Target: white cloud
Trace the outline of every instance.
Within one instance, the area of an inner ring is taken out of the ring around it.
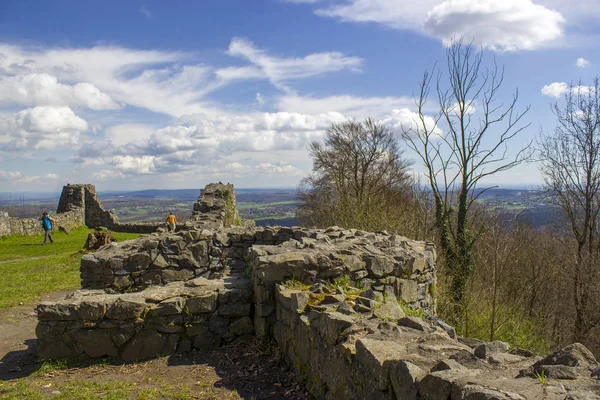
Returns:
[[[132,156],[129,155],[125,156],[113,156],[110,162],[116,169],[124,172],[128,172],[136,174],[151,174],[156,171],[155,160],[155,156]]]
[[[590,61],[589,61],[584,58],[578,58],[576,61],[576,66],[580,68],[587,68],[591,66],[591,65]]]
[[[321,16],[335,18],[345,22],[376,23],[396,29],[408,29],[439,38],[447,44],[455,37],[473,38],[487,48],[504,51],[531,50],[548,45],[563,35],[563,28],[566,21],[560,13],[530,0],[423,0],[415,3],[409,0],[351,0],[343,1],[333,0],[326,5],[316,8],[315,13]]]
[[[151,136],[154,131],[152,126],[143,124],[127,123],[112,126],[105,129],[105,136],[114,146],[120,146],[134,141],[146,139]]]
[[[104,169],[96,173],[93,173],[93,177],[98,180],[107,180],[120,179],[124,179],[125,177],[126,176],[122,173],[123,172]]]
[[[561,96],[569,90],[569,86],[567,83],[563,82],[555,82],[545,86],[541,89],[541,93],[546,96],[553,97],[557,98]]]
[[[572,86],[564,82],[555,82],[542,87],[542,94],[548,96],[557,98],[570,91],[571,89],[571,93],[575,95],[586,95],[595,90],[594,86],[588,86],[582,85]]]
[[[389,113],[389,110],[414,106],[414,99],[407,97],[360,97],[348,95],[340,95],[318,98],[291,95],[287,95],[279,98],[277,102],[277,107],[281,110],[313,115],[325,112],[332,112],[339,113],[342,120],[348,117],[362,119],[369,117],[378,118]]]
[[[393,110],[391,115],[381,120],[381,122],[386,124],[391,129],[398,134],[407,131],[418,132],[422,131],[422,126],[418,114],[413,112],[406,108],[398,110]],[[433,117],[425,116],[424,120],[428,131],[433,132],[433,136],[441,136],[442,132],[436,125]]]
[[[38,107],[25,109],[14,114],[0,118],[0,144],[4,144],[0,148],[5,151],[12,150],[21,150],[67,148],[78,147],[80,140],[80,133],[89,129],[86,121],[79,117],[68,107],[60,107],[40,106]]]
[[[12,171],[0,170],[0,181],[15,181],[20,180],[23,176],[20,172],[16,171]]]
[[[426,31],[436,37],[441,38],[446,45],[451,44],[452,40],[458,37],[473,38],[488,48],[501,51],[532,50],[548,44],[562,36],[565,20],[560,13],[546,8],[527,0],[447,0],[432,9],[428,14],[425,24]]]
[[[263,97],[260,93],[256,93],[256,95],[255,99],[258,105],[262,108],[264,106],[265,102]]]
[[[193,114],[222,114],[222,108],[207,99],[207,95],[217,89],[243,80],[258,79],[268,80],[279,89],[293,93],[290,82],[342,70],[357,71],[362,63],[360,58],[347,56],[338,52],[313,53],[300,57],[286,57],[270,55],[266,50],[259,48],[247,39],[233,38],[227,52],[231,56],[247,60],[251,65],[216,68],[196,61],[197,56],[188,53],[129,49],[120,47],[99,46],[91,48],[53,48],[49,49],[0,44],[0,104],[37,106],[44,105],[80,106],[96,110],[118,108],[121,103],[176,117]]]
[[[52,173],[45,174],[47,175],[43,177],[39,176],[27,176],[18,171],[14,171],[0,170],[0,182],[9,182],[13,184],[18,183],[27,183],[36,182],[42,180],[46,181],[51,180],[56,180],[60,177],[56,174]]]
[[[303,79],[327,73],[348,70],[357,71],[362,63],[362,58],[350,57],[338,52],[314,53],[301,58],[283,58],[270,55],[265,51],[256,47],[252,42],[244,38],[234,38],[231,42],[227,53],[232,56],[242,57],[254,65],[274,85],[280,89],[288,92],[292,91],[285,83],[292,80]],[[231,69],[227,72],[232,76],[235,69]]]
[[[89,48],[56,48],[44,49],[0,44],[0,72],[10,76],[45,74],[55,78],[64,85],[72,83],[73,97],[88,106],[98,108],[98,93],[94,93],[94,87],[113,101],[147,109],[154,112],[177,116],[192,113],[214,111],[214,107],[201,99],[210,89],[209,84],[212,78],[211,69],[201,64],[180,65],[192,57],[186,53],[139,50],[117,47],[100,46]],[[81,99],[88,99],[87,104]]]
[[[87,82],[83,82],[72,85],[67,85],[59,83],[56,77],[43,73],[36,73],[32,74],[11,76],[0,76],[0,104],[15,104],[28,106],[43,105],[68,106],[81,106],[95,110],[117,109],[120,106],[106,94],[101,92],[95,85]]]

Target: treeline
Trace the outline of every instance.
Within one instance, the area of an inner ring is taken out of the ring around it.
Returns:
[[[438,314],[456,327],[461,335],[490,340],[505,340],[516,346],[543,352],[574,342],[581,342],[600,355],[600,256],[600,86],[597,78],[591,86],[571,85],[564,98],[555,104],[556,130],[540,133],[537,137],[514,150],[522,133],[530,128],[525,118],[529,107],[517,110],[518,90],[507,102],[499,98],[504,80],[503,70],[494,63],[484,64],[483,51],[459,40],[448,48],[445,68],[424,73],[416,99],[417,111],[413,120],[396,127],[403,141],[385,124],[368,119],[362,123],[353,121],[331,125],[322,143],[314,142],[309,147],[314,172],[304,179],[298,192],[300,203],[296,214],[303,225],[322,227],[333,225],[369,230],[386,230],[417,239],[435,241],[438,252]],[[521,163],[536,160],[544,178],[547,202],[558,210],[552,224],[537,229],[520,220],[511,221],[475,201],[486,189],[482,182]],[[421,181],[412,175],[402,145],[413,150],[426,171]]]

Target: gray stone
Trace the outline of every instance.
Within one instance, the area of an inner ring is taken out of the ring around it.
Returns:
[[[498,352],[502,353],[507,352],[509,348],[509,344],[505,342],[499,341],[494,341],[492,342],[488,342],[480,345],[474,349],[474,354],[481,359],[485,359],[492,353]]]
[[[217,307],[217,292],[210,292],[203,295],[194,297],[188,298],[186,302],[187,309],[193,314],[206,313],[211,313],[215,311]]]
[[[416,330],[423,331],[427,331],[430,327],[430,326],[426,321],[421,318],[412,316],[406,316],[399,320],[399,325],[411,328]]]
[[[446,370],[457,370],[466,369],[463,365],[456,361],[452,359],[445,359],[447,360],[442,360],[437,363],[433,368],[432,366],[431,372],[441,371]]]
[[[574,343],[553,353],[541,360],[535,363],[533,366],[535,368],[546,365],[563,365],[573,367],[582,367],[590,370],[593,370],[598,364],[593,354],[583,345],[579,343]]]
[[[248,304],[223,304],[218,307],[218,313],[222,316],[235,317],[250,316],[251,304],[247,303]]]
[[[154,308],[149,311],[148,314],[154,316],[161,316],[176,315],[181,314],[185,307],[186,303],[186,299],[182,297],[175,297],[164,300],[160,303]]]
[[[185,269],[178,270],[172,269],[163,269],[160,274],[164,283],[179,281],[185,281],[193,278],[195,273],[191,270]]]
[[[142,297],[133,297],[119,297],[109,308],[106,313],[106,317],[110,319],[121,320],[134,319],[140,317],[146,309],[147,305]]]
[[[433,317],[429,319],[434,323],[434,325],[440,328],[444,331],[453,339],[457,339],[456,331],[455,331],[454,327],[451,326],[442,320],[436,317]]]
[[[460,389],[460,398],[466,400],[526,400],[526,398],[516,393],[505,391],[488,388],[480,385],[469,384],[464,387]]]
[[[410,303],[418,301],[418,283],[412,280],[401,279],[397,281],[397,290],[399,294],[398,297],[406,303]]]
[[[293,293],[291,294],[290,305],[292,310],[295,310],[300,313],[304,311],[310,299],[310,293],[303,291],[304,292]]]
[[[380,278],[389,274],[393,271],[394,267],[393,261],[387,257],[383,255],[377,255],[375,256],[366,256],[364,259],[366,266],[367,271],[368,271],[370,276],[377,278]]]
[[[461,343],[466,345],[473,349],[485,343],[485,341],[479,339],[473,338],[458,337],[457,340]]]
[[[382,320],[391,321],[397,321],[401,320],[405,318],[405,314],[400,307],[397,302],[387,302],[378,307],[374,311],[374,315],[378,318]]]
[[[387,390],[390,382],[389,377],[390,371],[393,366],[406,359],[407,355],[406,346],[402,343],[396,341],[383,338],[378,338],[362,337],[356,343],[356,361],[365,368],[368,375],[374,382],[375,386],[381,390]]]
[[[331,346],[334,346],[337,342],[340,335],[343,331],[351,326],[354,322],[353,318],[347,315],[342,314],[338,312],[332,312],[330,313],[322,313],[319,320],[320,322],[319,331],[325,342]]]
[[[64,320],[75,320],[79,319],[78,312],[78,304],[51,303],[53,302],[43,302],[36,307],[37,318],[41,321]]]
[[[161,353],[166,341],[166,335],[157,332],[153,330],[146,330],[140,332],[126,344],[121,356],[124,362],[130,362],[145,359],[156,356]]]
[[[106,312],[106,306],[105,302],[95,301],[82,301],[79,305],[77,312],[79,319],[86,321],[94,321],[99,320],[103,318]]]
[[[416,400],[418,397],[418,383],[422,377],[426,375],[427,372],[415,365],[407,361],[400,361],[399,363],[395,364],[391,367],[389,378],[392,386],[392,388],[397,400]]]
[[[254,332],[254,328],[251,318],[247,317],[240,318],[230,323],[230,327],[233,332],[237,335],[241,335],[250,334]]]
[[[115,357],[118,355],[118,350],[112,340],[110,332],[106,330],[82,330],[84,331],[77,331],[75,340],[81,344],[87,356],[95,358],[106,356]]]

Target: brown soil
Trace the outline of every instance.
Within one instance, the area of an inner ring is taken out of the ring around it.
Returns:
[[[112,364],[107,360],[50,372],[46,374],[35,373],[41,365],[37,358],[35,348],[35,328],[37,321],[32,306],[18,306],[0,312],[0,387],[2,380],[6,384],[19,382],[25,380],[30,387],[36,387],[47,395],[51,395],[53,390],[66,382],[78,381],[93,382],[131,382],[139,389],[164,387],[165,384],[193,388],[194,398],[235,399],[288,399],[297,400],[310,398],[280,357],[276,348],[265,345],[253,338],[208,352],[195,352],[162,357],[144,362],[129,364]],[[66,292],[55,292],[42,296],[42,300],[54,301],[64,298]]]

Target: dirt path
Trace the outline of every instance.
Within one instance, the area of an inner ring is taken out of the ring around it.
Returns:
[[[30,304],[13,307],[6,310],[0,311],[0,380],[13,379],[28,375],[37,365],[35,353],[35,329],[37,322],[34,306]],[[68,292],[64,291],[58,291],[46,294],[41,297],[40,301],[56,301],[64,298]]]
[[[35,349],[35,329],[37,321],[32,305],[23,305],[0,311],[0,398],[20,398],[50,396],[60,399],[94,398],[108,396],[133,399],[142,398],[248,399],[302,400],[310,398],[303,388],[295,381],[295,377],[279,356],[276,348],[268,348],[253,338],[209,352],[195,352],[162,357],[144,362],[131,364],[111,364],[109,360],[99,360],[65,369],[55,369],[41,374],[38,370],[40,366]],[[41,301],[54,301],[64,298],[67,293],[61,291],[43,295]],[[93,392],[93,397],[79,397],[88,392]]]

